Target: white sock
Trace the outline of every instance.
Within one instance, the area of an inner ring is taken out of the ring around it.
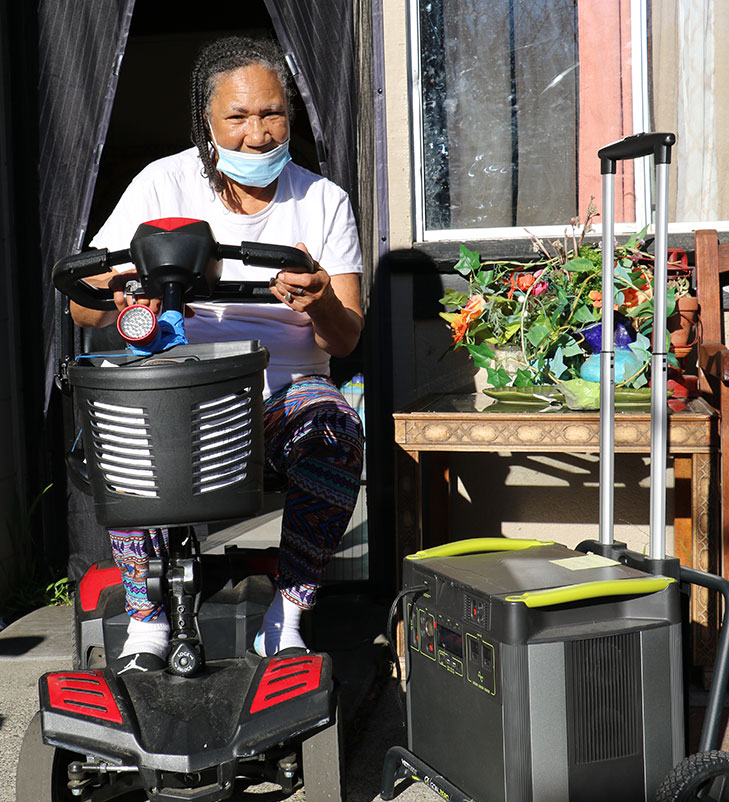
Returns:
[[[165,660],[168,651],[170,626],[166,615],[163,611],[155,621],[143,621],[130,617],[127,632],[127,638],[119,656],[123,657],[132,655],[140,652],[151,653]]]
[[[283,596],[280,590],[277,590],[273,600],[264,616],[262,624],[254,642],[254,649],[261,657],[270,656],[284,649],[293,647],[306,648],[299,631],[300,617],[303,609]]]

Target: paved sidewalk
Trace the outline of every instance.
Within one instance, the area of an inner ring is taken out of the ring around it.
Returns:
[[[35,611],[9,626],[0,633],[0,802],[15,802],[15,779],[16,767],[25,730],[30,720],[38,708],[38,697],[37,686],[39,677],[46,672],[70,667],[72,630],[71,607],[47,607]]]

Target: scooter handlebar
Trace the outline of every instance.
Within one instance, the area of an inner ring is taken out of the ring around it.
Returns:
[[[296,248],[287,246],[276,246],[260,243],[244,241],[238,246],[231,246],[218,244],[217,249],[218,259],[224,258],[237,259],[248,265],[254,265],[259,267],[284,269],[296,272],[306,272],[311,273],[315,271],[314,263],[309,254]]]
[[[135,262],[129,249],[118,251],[99,249],[68,256],[58,261],[52,270],[52,278],[55,288],[81,306],[96,310],[107,311],[115,309],[112,289],[94,286],[83,280],[89,277],[110,272],[113,266]],[[314,272],[315,265],[308,253],[293,247],[243,241],[238,245],[214,244],[213,254],[215,259],[234,259],[253,266],[298,272]],[[202,300],[211,301],[217,300],[262,302],[276,300],[268,288],[268,282],[218,281],[204,292],[200,292],[196,276],[190,270],[189,281],[185,284],[186,270],[184,266],[174,270],[175,281],[181,283],[184,288],[186,301]],[[164,237],[174,236],[174,232],[164,232]]]
[[[106,248],[76,254],[63,258],[56,263],[52,271],[52,279],[55,287],[61,292],[80,305],[92,309],[105,311],[115,309],[112,290],[106,288],[96,287],[83,280],[88,277],[110,272],[113,266],[128,263],[130,259],[129,249],[111,252]]]

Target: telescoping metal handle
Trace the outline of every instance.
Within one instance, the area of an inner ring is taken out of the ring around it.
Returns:
[[[665,481],[668,419],[667,396],[666,308],[667,284],[668,172],[675,135],[671,133],[643,133],[630,136],[601,148],[597,153],[601,161],[602,185],[602,284],[603,310],[610,311],[614,294],[614,177],[617,161],[653,155],[656,175],[653,348],[651,364],[652,379],[651,400],[651,455],[650,558],[659,560],[665,558]],[[614,323],[612,314],[603,314],[602,325],[600,411],[600,544],[610,545],[613,541],[614,517]]]

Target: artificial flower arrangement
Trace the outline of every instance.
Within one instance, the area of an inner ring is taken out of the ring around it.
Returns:
[[[598,210],[591,202],[582,228],[575,218],[561,240],[546,242],[531,234],[536,258],[526,263],[505,261],[482,261],[478,253],[462,246],[455,270],[468,279],[468,291],[447,290],[441,302],[448,310],[440,314],[450,326],[454,349],[466,349],[477,367],[486,368],[491,388],[531,388],[558,385],[572,408],[592,408],[597,406],[603,306],[602,287],[602,255],[599,245],[585,241]],[[615,374],[616,388],[640,389],[649,383],[653,305],[652,256],[644,250],[645,230],[615,248],[615,294],[613,300],[616,340]],[[669,280],[667,315],[674,311],[677,294],[688,292],[689,282],[684,275]],[[512,346],[508,365],[496,355],[505,346]],[[675,355],[669,354],[669,365],[679,367]]]

